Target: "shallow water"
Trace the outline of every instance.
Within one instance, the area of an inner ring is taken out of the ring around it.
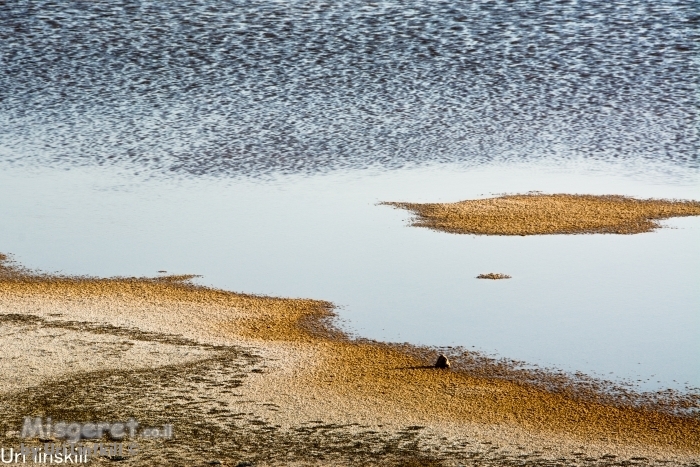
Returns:
[[[604,193],[677,198],[700,198],[698,179],[663,183],[572,168],[510,165],[472,169],[438,167],[368,174],[364,172],[308,177],[283,177],[274,181],[210,179],[167,181],[118,176],[104,169],[82,169],[70,171],[11,169],[0,174],[0,213],[4,226],[0,233],[0,245],[27,266],[75,274],[112,275],[156,275],[158,271],[202,274],[201,283],[244,292],[325,299],[337,304],[346,329],[366,337],[434,345],[461,345],[496,355],[617,380],[639,381],[639,388],[700,386],[697,356],[700,352],[700,295],[697,288],[700,277],[700,218],[682,218],[663,222],[671,228],[631,236],[596,235],[511,237],[479,237],[447,234],[407,226],[408,213],[375,204],[381,200],[448,201],[497,193],[530,191]],[[485,271],[512,274],[511,280],[489,281],[474,278]]]
[[[536,190],[699,199],[697,10],[692,2],[626,0],[613,3],[568,1],[310,1],[44,1],[12,0],[0,3],[0,248],[31,267],[77,274],[112,275],[152,275],[158,270],[203,274],[202,283],[248,292],[327,299],[337,303],[349,329],[367,337],[439,345],[462,345],[528,362],[640,381],[643,388],[700,386],[700,323],[698,218],[666,221],[676,228],[634,236],[470,237],[406,227],[407,213],[376,205],[380,201],[452,201],[494,193]],[[494,282],[473,278],[488,271],[512,274],[511,280]]]

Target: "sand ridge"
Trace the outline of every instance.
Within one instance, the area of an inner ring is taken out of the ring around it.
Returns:
[[[700,202],[657,199],[640,199],[617,195],[594,195],[529,193],[527,194],[505,195],[494,198],[467,200],[451,203],[426,203],[386,202],[380,203],[411,211],[416,216],[411,225],[452,233],[486,235],[590,234],[596,233],[615,234],[632,234],[648,232],[661,227],[658,220],[674,217],[700,215]]]

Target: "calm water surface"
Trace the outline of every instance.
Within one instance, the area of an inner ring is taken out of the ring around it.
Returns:
[[[202,283],[248,292],[327,299],[336,303],[348,329],[368,337],[437,345],[461,345],[510,358],[608,377],[639,380],[642,388],[700,386],[700,318],[698,218],[666,221],[672,228],[635,236],[561,236],[514,238],[457,236],[406,227],[407,213],[376,205],[381,200],[452,201],[495,193],[536,190],[700,199],[697,4],[678,0],[600,2],[562,1],[237,1],[7,1],[0,3],[0,248],[30,266],[69,273],[104,275],[152,275],[158,270],[203,274]],[[475,280],[477,273],[510,273],[514,279],[496,282]]]
[[[476,169],[448,167],[306,177],[285,177],[275,181],[227,180],[135,181],[133,177],[116,177],[108,170],[30,171],[23,169],[5,170],[0,177],[0,216],[3,220],[0,244],[26,265],[76,274],[111,275],[156,275],[156,271],[203,274],[199,282],[233,290],[274,295],[321,298],[335,302],[346,329],[371,338],[435,345],[461,345],[501,356],[616,379],[639,380],[642,388],[700,386],[700,312],[700,241],[700,218],[683,218],[663,222],[671,228],[632,236],[596,235],[511,237],[479,237],[449,234],[406,226],[407,213],[375,204],[382,200],[451,201],[493,193],[535,190],[700,198],[697,179],[665,184],[572,169],[509,165]],[[508,281],[485,281],[474,278],[484,272],[501,272],[514,276]]]

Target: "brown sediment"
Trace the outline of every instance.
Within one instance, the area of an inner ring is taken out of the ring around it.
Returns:
[[[483,235],[522,235],[565,234],[591,234],[596,233],[619,234],[632,234],[648,232],[660,227],[659,220],[675,217],[700,215],[700,202],[658,199],[639,199],[616,195],[540,194],[529,194],[507,195],[494,198],[461,201],[453,203],[425,203],[387,202],[381,203],[411,211],[417,216],[412,225],[453,233]]]
[[[217,414],[217,428],[206,432],[212,443],[237,450],[241,458],[271,465],[302,463],[334,464],[397,465],[409,458],[418,465],[441,465],[446,462],[478,460],[477,465],[499,465],[520,459],[523,465],[545,465],[553,459],[576,466],[580,455],[601,462],[616,456],[618,461],[631,458],[690,463],[700,455],[700,419],[647,408],[604,403],[564,391],[548,390],[523,379],[505,378],[487,366],[465,370],[438,370],[433,367],[434,358],[427,349],[351,339],[329,326],[332,304],[318,300],[270,298],[194,286],[183,277],[106,279],[55,277],[6,268],[0,278],[0,329],[16,330],[0,335],[3,352],[13,360],[0,359],[0,371],[27,360],[36,367],[32,380],[0,388],[0,402],[6,410],[0,417],[0,432],[11,431],[28,409],[57,417],[112,418],[127,415],[129,407],[155,424],[168,417],[185,426],[192,417],[206,425],[205,414]],[[45,330],[61,331],[61,339],[38,350],[31,342],[16,339],[18,333],[34,332],[39,338]],[[51,345],[77,347],[78,355],[58,375]],[[205,426],[195,429],[182,428],[180,456],[197,449]],[[94,353],[104,351],[119,340],[123,348],[105,359],[123,362],[107,371]],[[67,391],[64,398],[46,396],[52,391]],[[154,461],[143,458],[141,466]]]
[[[480,274],[476,277],[479,279],[489,279],[493,280],[508,279],[512,277],[510,276],[505,274],[497,273],[486,273],[484,274]]]

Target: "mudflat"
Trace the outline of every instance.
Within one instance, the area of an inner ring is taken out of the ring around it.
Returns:
[[[700,215],[700,202],[684,200],[644,199],[613,195],[549,194],[529,193],[447,203],[425,203],[387,202],[381,203],[408,210],[416,215],[411,225],[452,233],[482,235],[522,235],[569,234],[634,234],[652,231],[660,227],[659,220],[675,217]]]
[[[136,419],[146,426],[173,425],[174,438],[141,440],[139,453],[123,461],[128,465],[289,465],[553,465],[695,465],[700,457],[700,418],[676,413],[671,400],[666,408],[613,402],[594,394],[540,385],[496,365],[454,365],[453,371],[433,368],[435,353],[430,349],[349,338],[332,326],[333,305],[325,301],[257,296],[197,286],[186,276],[151,278],[85,278],[42,275],[6,265],[0,269],[0,373],[7,375],[0,386],[0,432],[4,446],[41,441],[18,438],[24,416],[80,421]],[[104,458],[96,458],[95,463],[110,462]]]

